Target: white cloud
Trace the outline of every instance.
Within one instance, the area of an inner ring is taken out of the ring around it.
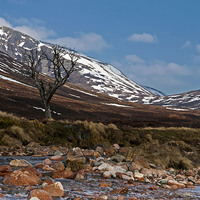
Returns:
[[[157,37],[154,35],[152,35],[147,33],[137,34],[139,33],[135,33],[133,34],[129,37],[129,39],[130,41],[137,42],[153,43],[157,42]]]
[[[109,46],[104,40],[101,35],[94,33],[85,33],[83,34],[82,34],[78,37],[72,38],[74,37],[65,37],[52,40],[49,40],[49,42],[50,42],[62,45],[66,45],[67,47],[86,52],[91,51],[99,51],[103,49],[104,48],[109,47]]]
[[[13,19],[12,21],[13,23],[8,22],[8,21],[3,18],[0,18],[0,25],[8,26],[9,27],[29,35],[38,40],[48,41],[49,42],[62,45],[65,45],[70,48],[86,52],[91,51],[99,51],[109,46],[105,41],[101,35],[94,33],[83,33],[78,36],[80,37],[74,37],[76,38],[70,37],[66,37],[54,39],[48,39],[52,36],[56,37],[56,33],[52,30],[49,29],[45,27],[42,21],[34,18],[30,19],[24,18]]]
[[[134,54],[130,55],[126,55],[125,58],[128,62],[137,63],[144,63],[145,61],[138,56]]]
[[[42,26],[42,22],[40,20],[34,19],[30,19],[30,20],[25,18],[21,18],[17,19],[14,20],[14,24],[18,24],[17,25],[13,25],[9,22],[3,18],[0,18],[0,25],[6,26],[14,29],[29,35],[38,40],[44,40],[50,36],[54,36],[55,34],[56,33],[52,30],[47,29],[45,26]]]
[[[18,27],[14,27],[14,29],[24,33],[31,36],[35,39],[40,40],[46,40],[46,38],[49,38],[47,37],[51,36],[55,35],[55,32],[51,30],[49,30],[42,26],[32,26],[34,27],[28,26],[16,26]]]
[[[138,83],[142,85],[147,85],[153,87],[157,89],[163,90],[163,92],[168,92],[172,93],[178,91],[178,88],[183,88],[181,89],[186,88],[186,87],[188,83],[183,80],[190,77],[192,77],[193,73],[191,69],[190,69],[185,66],[172,62],[167,62],[158,60],[150,61],[151,62],[143,60],[145,59],[140,58],[141,62],[136,62],[137,60],[137,56],[135,55],[132,57],[129,54],[128,58],[126,55],[125,58],[126,62],[122,63],[124,64],[122,65],[127,67],[123,67],[124,73],[130,78]],[[133,58],[132,63],[130,58]],[[121,66],[119,69],[122,68]]]
[[[187,48],[192,46],[192,45],[191,41],[188,40],[186,41],[185,42],[182,46],[182,48]]]
[[[0,17],[0,25],[7,26],[8,27],[12,27],[10,23],[3,18]]]

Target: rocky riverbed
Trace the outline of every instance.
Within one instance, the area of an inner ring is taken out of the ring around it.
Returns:
[[[143,199],[200,199],[200,168],[196,168],[188,170],[162,169],[161,167],[149,162],[141,157],[129,157],[129,147],[121,147],[115,143],[112,147],[105,147],[97,146],[95,150],[87,149],[73,148],[69,149],[61,147],[45,146],[41,146],[35,143],[30,143],[29,145],[12,148],[0,146],[0,198],[7,200],[10,199],[29,199],[33,200],[66,199],[70,200],[75,199],[110,199],[121,200],[125,199],[130,200]]]

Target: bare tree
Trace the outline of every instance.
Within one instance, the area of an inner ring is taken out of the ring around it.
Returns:
[[[28,66],[28,74],[32,79],[36,88],[40,91],[39,92],[45,111],[45,117],[48,119],[52,118],[51,114],[50,103],[51,100],[57,89],[62,86],[66,83],[71,73],[75,71],[79,57],[76,52],[72,50],[68,53],[62,48],[57,45],[56,45],[52,47],[52,51],[48,54],[46,49],[46,51],[42,50],[38,51],[37,49],[33,49],[29,51],[26,51],[25,55],[25,59],[26,63]],[[51,69],[52,73],[53,81],[47,80],[44,79],[39,70],[41,66],[43,67],[47,67],[50,72]],[[69,56],[69,61],[67,61],[64,57],[68,54]],[[45,60],[47,64],[47,66],[42,66],[44,62]]]

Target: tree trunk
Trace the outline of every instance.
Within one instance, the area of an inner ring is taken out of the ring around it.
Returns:
[[[52,118],[51,113],[50,107],[49,103],[45,102],[44,105],[45,111],[45,115],[46,119],[51,119]]]

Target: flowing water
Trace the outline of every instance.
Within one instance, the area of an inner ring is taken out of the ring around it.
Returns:
[[[164,199],[179,200],[177,199],[185,200],[200,199],[200,188],[199,186],[193,189],[185,188],[187,189],[182,189],[174,191],[167,189],[162,189],[154,190],[154,186],[150,184],[136,183],[135,181],[132,185],[126,183],[128,182],[120,179],[102,179],[101,174],[97,173],[87,173],[87,179],[83,181],[72,180],[70,179],[56,179],[56,181],[60,181],[64,187],[65,193],[65,197],[61,198],[53,198],[57,200],[65,199],[72,200],[78,197],[84,200],[90,199],[94,199],[100,196],[106,196],[110,199],[116,199],[120,196],[123,196],[125,200],[133,197],[143,200],[148,199]],[[25,187],[7,186],[1,183],[4,179],[2,176],[0,179],[0,193],[6,194],[4,195],[6,196],[0,199],[4,200],[27,199],[28,194],[29,192],[25,190]],[[25,159],[30,162],[33,166],[38,163],[41,163],[46,157],[33,157],[29,156],[19,157],[12,157],[0,156],[0,165],[8,165],[11,160],[16,159]],[[100,183],[103,183],[107,185],[107,187],[100,187]],[[46,173],[40,171],[44,175]]]

